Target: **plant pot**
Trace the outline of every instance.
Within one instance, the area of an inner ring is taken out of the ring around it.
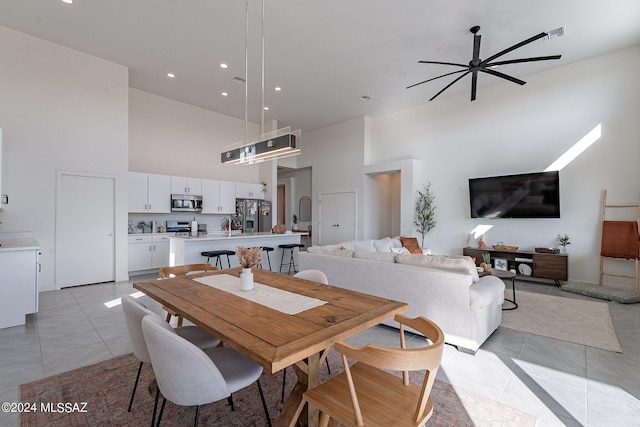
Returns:
[[[240,275],[241,282],[240,285],[240,289],[243,291],[250,291],[254,289],[254,285],[253,274],[251,270],[251,268],[242,268],[242,272]]]

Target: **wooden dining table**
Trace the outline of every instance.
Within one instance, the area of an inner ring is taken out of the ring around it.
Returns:
[[[211,275],[228,275],[239,277],[242,269],[238,267],[219,271],[161,280],[154,280],[133,283],[135,288],[173,310],[180,313],[191,322],[220,339],[226,346],[230,346],[261,365],[267,372],[274,373],[292,365],[297,375],[297,382],[274,425],[288,425],[292,418],[305,390],[319,385],[320,354],[335,343],[355,335],[407,309],[409,304],[310,281],[261,269],[253,269],[254,280],[257,284],[279,289],[325,302],[321,305],[293,314],[287,314],[238,295],[193,280]],[[317,425],[319,415],[316,408],[308,408],[306,419],[301,416],[300,424]]]

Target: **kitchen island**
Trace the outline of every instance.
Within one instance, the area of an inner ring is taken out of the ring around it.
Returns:
[[[0,282],[0,323],[0,329],[13,326],[24,325],[26,322],[25,315],[38,312],[38,278],[39,262],[38,258],[40,247],[32,232],[22,232],[8,233],[0,233],[0,270],[4,276]]]
[[[224,234],[208,234],[202,237],[176,236],[170,238],[170,266],[207,262],[206,258],[202,256],[200,252],[219,250],[230,250],[235,251],[237,246],[250,247],[271,247],[275,250],[269,253],[272,270],[278,272],[282,258],[283,252],[278,245],[285,244],[299,244],[305,233],[296,233],[274,234],[270,232],[261,232],[257,233],[245,233],[228,235]],[[230,259],[231,267],[240,266],[237,257],[231,255]],[[268,269],[269,264],[265,253],[262,253],[263,267]],[[227,268],[225,256],[223,267]],[[285,261],[289,258],[286,253]],[[213,264],[216,260],[209,260]],[[297,249],[293,252],[297,254]]]

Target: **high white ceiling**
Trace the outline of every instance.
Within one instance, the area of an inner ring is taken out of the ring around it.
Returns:
[[[501,58],[505,59],[562,54],[561,60],[503,66],[499,71],[526,80],[526,75],[640,44],[640,0],[400,0],[265,0],[265,29],[264,104],[269,107],[264,120],[276,119],[280,125],[310,130],[363,115],[375,115],[411,107],[425,102],[456,76],[445,78],[406,90],[406,86],[456,69],[450,66],[417,64],[418,59],[468,63],[472,54],[472,36],[468,28],[480,24],[482,39],[480,57],[485,58],[538,33],[566,26],[566,36],[550,40],[539,40]],[[0,25],[16,30],[129,67],[130,86],[139,89],[240,118],[245,117],[245,86],[232,81],[234,76],[245,76],[245,0],[75,0],[71,6],[59,0],[1,0],[0,5]],[[249,0],[249,44],[248,102],[249,120],[261,123],[261,0]],[[443,93],[442,97],[470,91],[470,79],[469,75]],[[482,99],[482,87],[504,81],[481,72],[478,87],[478,99]],[[528,88],[513,84],[513,92]],[[175,79],[166,78],[167,72],[175,72]],[[219,67],[221,61],[230,65],[226,70]],[[364,94],[372,97],[370,101],[359,100]],[[282,86],[282,92],[273,91],[274,86]]]

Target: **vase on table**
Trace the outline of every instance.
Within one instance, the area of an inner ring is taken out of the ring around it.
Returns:
[[[240,288],[243,291],[250,291],[254,289],[254,285],[253,274],[251,268],[242,268],[242,272],[240,276],[241,281]]]

